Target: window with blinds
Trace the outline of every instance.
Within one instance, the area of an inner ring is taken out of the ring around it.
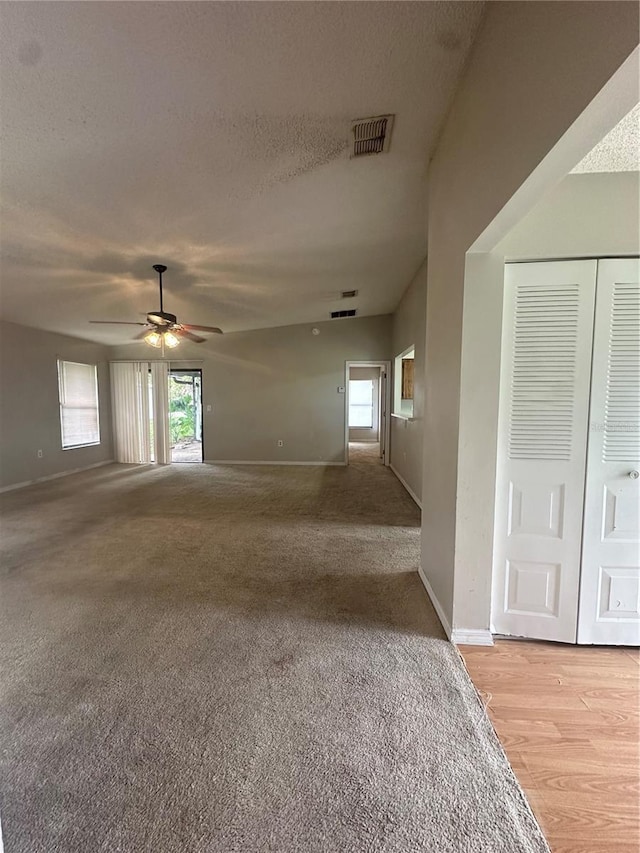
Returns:
[[[373,381],[369,379],[367,380],[349,380],[349,417],[348,424],[349,428],[373,428],[373,410],[374,406],[373,395]]]
[[[63,449],[67,449],[100,444],[97,374],[96,365],[58,360],[58,369],[60,410],[62,445]]]

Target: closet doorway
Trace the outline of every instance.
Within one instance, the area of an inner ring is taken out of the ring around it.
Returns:
[[[640,263],[636,258],[510,264],[506,265],[497,477],[492,629],[497,634],[584,644],[639,645],[640,629]]]

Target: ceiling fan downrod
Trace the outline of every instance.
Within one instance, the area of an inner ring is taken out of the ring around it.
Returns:
[[[154,264],[153,269],[158,273],[159,279],[160,301],[160,312],[163,313],[163,296],[162,277],[163,273],[167,270],[167,266],[160,264]]]

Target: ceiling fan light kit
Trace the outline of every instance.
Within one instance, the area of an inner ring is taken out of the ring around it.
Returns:
[[[179,339],[172,331],[166,331],[161,335],[162,341],[165,345],[170,348],[175,348],[180,343]]]
[[[164,345],[170,348],[175,348],[179,343],[178,337],[170,331],[160,332],[152,330],[144,336],[143,340],[150,345],[156,348],[160,348]]]
[[[162,275],[167,269],[166,265],[156,264],[152,267],[159,275],[160,310],[147,313],[146,322],[116,321],[90,321],[91,323],[129,325],[137,325],[145,327],[148,331],[143,331],[137,336],[136,341],[141,339],[154,348],[160,348],[164,351],[165,346],[172,349],[180,345],[180,339],[184,338],[196,343],[203,343],[207,339],[194,334],[192,330],[222,334],[222,330],[216,327],[178,323],[176,315],[164,311],[163,300]]]
[[[143,339],[145,342],[154,347],[161,347],[162,337],[158,331],[152,330],[146,334]]]

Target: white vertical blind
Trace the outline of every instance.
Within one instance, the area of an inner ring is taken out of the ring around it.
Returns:
[[[115,454],[117,462],[144,464],[150,462],[148,380],[149,362],[111,362],[111,379]]]
[[[97,376],[96,365],[58,360],[60,410],[62,443],[63,449],[98,444],[100,443]]]
[[[169,366],[167,362],[152,362],[151,365],[154,425],[154,439],[155,461],[160,464],[168,464],[171,460],[171,449],[169,419],[169,393],[168,388]]]

